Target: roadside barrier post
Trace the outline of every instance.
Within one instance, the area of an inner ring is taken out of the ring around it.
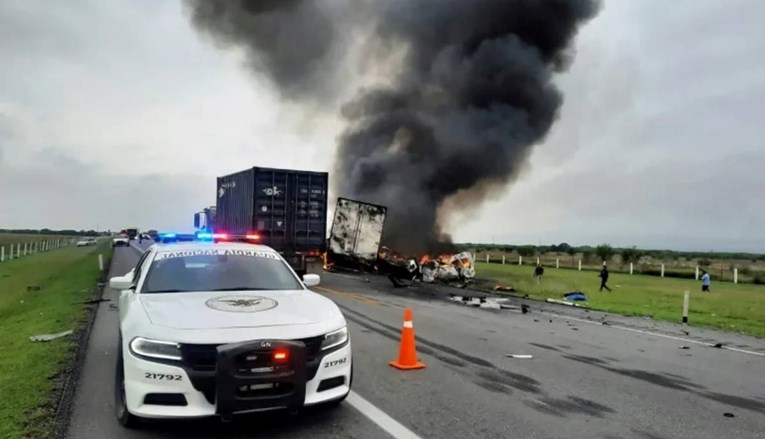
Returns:
[[[502,260],[502,264],[504,265],[506,261],[506,257],[503,253]]]
[[[687,289],[684,294],[683,311],[682,317],[682,321],[683,325],[688,323],[688,319],[689,301],[690,293]]]
[[[519,255],[519,259],[518,264],[519,266],[522,265],[522,256]]]
[[[103,255],[99,253],[98,258],[99,271],[103,272],[104,270],[104,266]]]
[[[581,271],[582,269],[582,263],[581,258],[578,262],[578,271]]]
[[[490,261],[490,256],[487,252],[486,259],[486,263],[489,263]]]
[[[665,264],[661,264],[661,277],[663,278],[665,274]]]
[[[21,255],[21,243],[18,243],[17,245],[17,249],[16,254],[18,259]]]
[[[736,268],[734,268],[734,275],[733,280],[734,278],[734,284],[737,284],[738,282],[738,269]]]
[[[695,280],[699,280],[699,268],[700,267],[696,266],[695,271]]]
[[[559,269],[559,258],[556,258],[556,269]]]
[[[5,247],[3,246],[1,247],[0,248],[0,262],[4,262],[5,258]]]
[[[28,245],[26,242],[24,245],[24,253],[23,251],[24,256],[27,256],[28,252]]]
[[[540,259],[538,256],[536,259],[536,264],[539,265],[540,263]]]
[[[630,262],[630,266],[629,273],[631,276],[633,273],[633,264],[634,263]]]

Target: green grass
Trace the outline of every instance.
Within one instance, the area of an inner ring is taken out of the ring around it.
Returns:
[[[526,266],[478,263],[476,267],[477,276],[482,280],[477,282],[478,288],[491,289],[496,283],[513,286],[520,294],[528,294],[530,298],[543,300],[549,298],[562,299],[563,292],[582,291],[588,295],[590,308],[627,315],[644,316],[652,315],[655,319],[680,322],[682,313],[683,295],[686,290],[691,291],[689,318],[690,324],[765,337],[765,286],[749,284],[733,284],[729,282],[712,282],[712,293],[700,293],[700,281],[637,275],[611,273],[608,284],[613,292],[598,292],[600,281],[597,271],[581,271],[566,269],[547,268],[540,286],[533,278],[533,266]]]
[[[100,251],[106,258],[111,250],[107,242],[103,241],[98,247],[69,247],[28,256],[21,259],[0,263],[0,393],[2,400],[0,407],[0,438],[48,437],[52,424],[54,407],[48,404],[51,392],[59,382],[57,378],[75,347],[71,336],[45,343],[32,343],[28,337],[39,334],[60,332],[78,327],[85,317],[85,308],[81,302],[88,300],[99,278],[97,255]],[[27,291],[27,285],[40,285],[40,291]]]

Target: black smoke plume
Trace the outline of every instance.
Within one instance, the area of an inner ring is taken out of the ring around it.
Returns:
[[[557,116],[563,97],[552,81],[554,73],[564,71],[571,61],[571,44],[580,24],[597,14],[598,0],[379,0],[369,12],[375,14],[369,50],[405,51],[395,74],[385,85],[360,90],[355,98],[341,109],[348,126],[339,141],[333,178],[340,195],[389,206],[384,243],[407,254],[433,249],[434,245],[449,239],[441,216],[451,213],[443,210],[473,207],[515,178],[533,146],[543,140]],[[333,1],[308,0],[278,1],[263,2],[192,1],[193,22],[221,41],[245,46],[262,70],[284,90],[315,93],[328,82],[315,79],[312,65],[330,64],[328,55],[342,45],[336,39],[340,8],[324,7]],[[319,35],[312,47],[302,45],[303,31],[286,37],[283,27],[300,23],[308,36]],[[343,69],[334,68],[333,75],[343,75]],[[291,42],[281,42],[280,38],[292,38]]]

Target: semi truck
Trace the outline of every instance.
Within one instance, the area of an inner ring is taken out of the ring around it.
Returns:
[[[378,257],[385,220],[387,213],[387,207],[351,199],[339,197],[337,201],[329,237],[325,263],[325,267],[344,268],[366,271],[373,270],[378,261]]]
[[[217,197],[214,226],[216,232],[237,235],[258,236],[257,242],[277,250],[300,276],[309,272],[321,271],[321,257],[326,248],[328,173],[296,170],[254,167],[217,178]]]

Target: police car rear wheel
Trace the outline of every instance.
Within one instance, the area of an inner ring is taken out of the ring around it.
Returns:
[[[140,418],[130,413],[127,409],[125,398],[124,365],[122,350],[122,342],[120,338],[120,342],[118,346],[118,353],[115,374],[115,406],[117,421],[123,426],[127,428],[133,428],[137,427],[140,421]]]

